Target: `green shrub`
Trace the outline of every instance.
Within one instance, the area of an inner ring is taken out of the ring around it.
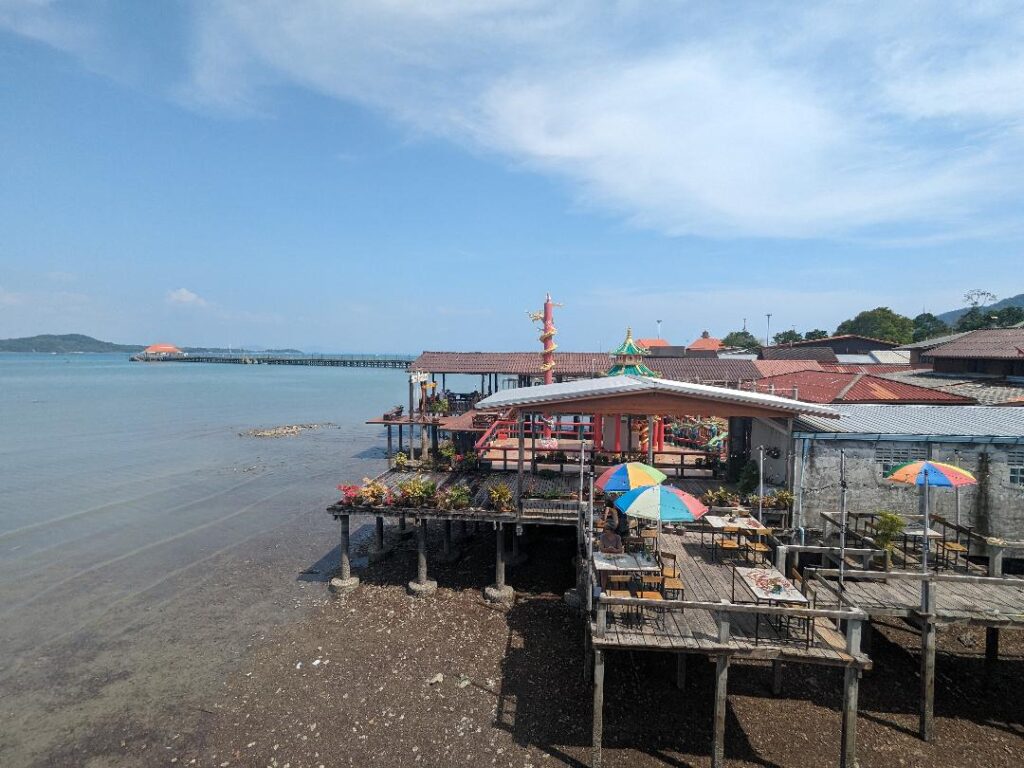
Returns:
[[[896,541],[903,532],[906,525],[905,521],[898,513],[887,510],[881,510],[875,519],[875,533],[873,537],[876,544],[883,549],[892,551]]]
[[[420,507],[427,506],[434,501],[436,490],[435,484],[420,477],[414,477],[399,484],[399,491],[402,505],[413,507]]]
[[[507,484],[501,483],[490,488],[488,492],[490,504],[493,508],[501,512],[511,512],[514,508],[514,497],[511,489]]]
[[[759,475],[758,464],[754,461],[748,461],[741,470],[738,482],[738,489],[742,495],[749,495],[759,488]]]

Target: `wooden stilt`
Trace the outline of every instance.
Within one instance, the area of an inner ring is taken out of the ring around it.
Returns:
[[[687,654],[679,653],[676,657],[676,676],[675,683],[678,690],[682,690],[685,688],[687,660]]]
[[[400,423],[398,426],[398,451],[401,452],[403,451],[403,427]]]
[[[376,550],[381,553],[384,549],[384,520],[382,516],[377,516],[375,522],[375,540]]]
[[[342,515],[340,518],[340,543],[339,566],[339,577],[343,580],[351,579],[350,541],[350,519],[349,515]]]
[[[448,519],[444,521],[443,552],[445,559],[450,559],[452,555],[452,520]]]
[[[921,703],[919,734],[921,739],[927,742],[932,740],[934,725],[934,688],[935,666],[936,636],[936,626],[930,617],[923,617],[924,623],[921,634]]]
[[[844,682],[842,704],[840,768],[857,768],[856,749],[856,733],[860,671],[856,667],[848,666],[844,669]],[[847,652],[852,655],[859,655],[861,639],[861,621],[854,619],[846,621]]]
[[[712,768],[724,768],[725,725],[727,704],[727,685],[729,662],[729,656],[721,655],[716,658],[714,711],[713,718]]]
[[[782,694],[783,674],[783,662],[777,659],[772,661],[772,691],[773,695],[778,696]]]
[[[424,518],[418,521],[417,538],[417,582],[424,585],[427,581],[426,535],[427,533],[427,520]]]
[[[600,649],[594,649],[593,687],[593,715],[592,738],[592,757],[591,762],[592,768],[602,768],[603,713],[604,685],[604,651]]]
[[[998,661],[999,651],[999,644],[1000,630],[996,627],[986,627],[986,635],[985,656],[986,664],[991,665]]]
[[[390,460],[393,455],[392,444],[392,425],[388,424],[386,429],[387,439],[387,453],[386,457]]]
[[[495,583],[499,589],[504,587],[506,583],[505,564],[505,555],[504,530],[503,525],[499,523],[496,530],[496,560]]]

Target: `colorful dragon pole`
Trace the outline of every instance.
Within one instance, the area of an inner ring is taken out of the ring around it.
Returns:
[[[553,312],[554,304],[549,293],[547,294],[543,309],[543,329],[539,338],[543,345],[543,359],[542,370],[544,374],[544,384],[553,384],[553,370],[555,366],[554,357],[554,352],[557,346],[552,339],[557,332],[553,322]]]
[[[548,292],[542,312],[532,312],[528,314],[533,321],[543,323],[539,338],[543,346],[543,353],[541,369],[544,375],[544,384],[551,384],[555,381],[553,371],[555,367],[554,352],[558,348],[553,339],[557,331],[553,321],[553,310],[556,306]],[[543,440],[546,442],[551,440],[551,426],[546,422],[543,431]]]

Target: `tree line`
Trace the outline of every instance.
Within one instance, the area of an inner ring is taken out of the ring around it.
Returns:
[[[988,291],[977,289],[966,292],[963,298],[968,310],[951,326],[931,313],[925,312],[912,318],[895,312],[886,306],[860,312],[854,317],[840,323],[833,334],[820,329],[815,329],[802,333],[792,329],[779,332],[772,337],[772,344],[783,345],[801,341],[819,339],[834,335],[861,335],[901,344],[916,342],[954,333],[990,328],[1010,327],[1024,321],[1024,307],[1008,306],[997,310],[988,306],[996,301],[996,296]],[[754,348],[762,345],[761,341],[745,329],[727,334],[722,340],[726,347]]]

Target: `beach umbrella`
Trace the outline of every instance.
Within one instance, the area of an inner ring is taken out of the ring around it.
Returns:
[[[658,485],[668,478],[665,474],[653,467],[639,462],[630,462],[612,466],[600,475],[594,485],[606,492],[621,492],[628,491],[638,488]]]
[[[638,488],[628,491],[614,501],[614,505],[628,516],[661,522],[692,522],[703,516],[709,510],[699,499],[672,486],[658,485]]]
[[[891,481],[923,487],[924,499],[924,510],[922,540],[922,571],[927,574],[928,560],[928,532],[930,527],[929,508],[929,487],[933,486],[958,488],[963,486],[976,484],[976,479],[971,473],[954,465],[924,460],[920,460],[899,465],[889,472],[887,478]],[[930,606],[926,605],[925,590],[922,588],[922,612],[928,612]]]

